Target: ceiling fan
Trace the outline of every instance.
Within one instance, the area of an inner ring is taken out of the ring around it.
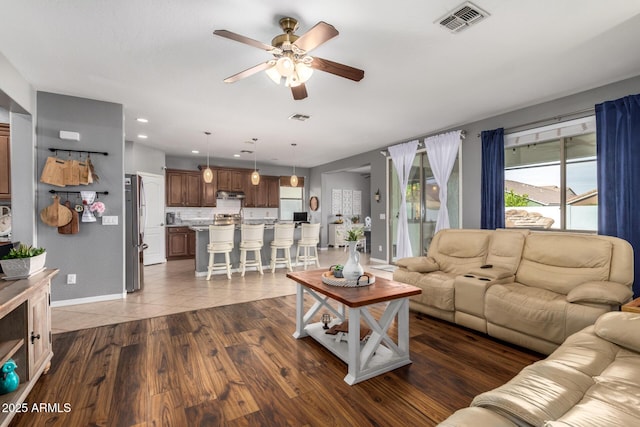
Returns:
[[[360,81],[364,76],[364,71],[359,69],[325,59],[308,55],[309,52],[339,34],[335,27],[322,21],[318,23],[306,33],[300,36],[294,34],[298,26],[298,22],[295,18],[285,17],[278,22],[284,33],[273,38],[271,45],[225,30],[215,30],[213,34],[262,49],[272,54],[274,58],[233,75],[225,79],[225,83],[232,83],[262,71],[266,73],[275,83],[280,84],[282,80],[286,86],[291,88],[294,100],[301,100],[308,96],[305,84],[312,74],[314,69],[326,72],[355,81]]]

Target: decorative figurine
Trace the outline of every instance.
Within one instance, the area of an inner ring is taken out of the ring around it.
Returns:
[[[0,379],[0,394],[6,394],[15,391],[18,387],[20,382],[19,377],[15,371],[17,367],[16,363],[10,358],[7,362],[2,365]]]

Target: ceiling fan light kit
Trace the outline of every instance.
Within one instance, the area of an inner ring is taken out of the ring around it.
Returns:
[[[279,85],[284,79],[284,85],[291,88],[294,100],[301,100],[308,96],[305,84],[310,78],[316,69],[355,81],[360,81],[364,76],[364,71],[356,68],[324,59],[308,55],[309,52],[339,34],[337,30],[331,25],[321,21],[300,37],[293,34],[298,27],[298,22],[294,18],[287,17],[280,19],[280,26],[284,33],[272,38],[271,46],[227,30],[215,30],[213,34],[265,50],[273,55],[274,59],[269,60],[224,79],[225,83],[232,83],[262,71],[264,71],[271,80]]]

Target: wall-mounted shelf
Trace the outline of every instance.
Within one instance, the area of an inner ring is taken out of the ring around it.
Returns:
[[[108,156],[110,154],[107,152],[94,151],[84,150],[67,149],[57,148],[51,148],[50,146],[49,151],[54,152],[56,153],[60,151],[64,152],[68,152],[69,154],[73,152],[76,153],[97,154]]]

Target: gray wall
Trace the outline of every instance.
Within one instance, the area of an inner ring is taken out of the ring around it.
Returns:
[[[331,212],[332,189],[359,190],[362,192],[362,199],[360,221],[363,222],[366,216],[370,216],[371,206],[371,192],[370,179],[368,175],[364,176],[360,173],[348,172],[335,172],[333,173],[324,173],[322,176],[322,195],[319,197],[321,201],[321,208],[323,200],[328,202],[327,208],[320,211],[321,219],[321,223],[325,225],[330,223],[337,218]],[[320,243],[321,247],[327,247],[328,243],[328,227],[322,227]]]
[[[164,175],[165,159],[165,153],[157,149],[141,144],[129,141],[125,141],[125,173],[130,174],[134,174],[138,172],[143,172],[160,175]]]
[[[477,121],[442,130],[437,133],[460,129],[466,130],[467,135],[462,144],[462,207],[461,226],[465,228],[480,228],[481,182],[481,142],[479,136],[480,131],[504,127],[507,131],[511,128],[527,129],[521,126],[534,122],[543,121],[527,127],[537,127],[557,122],[559,117],[563,120],[572,118],[571,113],[591,108],[598,103],[619,98],[627,95],[640,93],[640,76],[632,78],[547,102]],[[411,136],[406,141],[390,141],[387,146],[379,147],[370,152],[315,167],[310,170],[310,195],[320,195],[322,188],[322,175],[326,172],[360,167],[364,164],[371,164],[371,198],[378,187],[382,193],[381,203],[372,202],[372,240],[370,244],[372,249],[371,258],[386,260],[388,240],[386,230],[386,219],[380,219],[381,214],[387,215],[386,209],[388,185],[388,173],[386,162],[380,151],[388,146],[415,139],[420,139],[435,134],[431,133],[415,137]],[[330,200],[321,196],[321,208],[330,213]]]
[[[91,155],[100,181],[87,186],[60,188],[38,182],[37,213],[53,201],[49,189],[76,191],[109,191],[108,195],[101,195],[99,199],[107,205],[105,215],[118,216],[118,226],[103,226],[100,221],[93,223],[80,223],[80,233],[75,235],[59,235],[57,229],[44,224],[38,217],[37,224],[38,244],[47,249],[47,265],[59,268],[60,272],[52,281],[52,301],[61,301],[81,298],[96,299],[123,294],[124,290],[124,158],[124,144],[123,105],[43,92],[37,92],[37,172],[41,172],[47,157],[52,154],[49,147],[109,152],[109,156]],[[80,132],[80,142],[64,141],[59,139],[59,130]],[[66,285],[66,276],[71,273],[77,274],[77,285]],[[76,196],[70,196],[73,203]]]
[[[12,219],[12,239],[28,245],[39,245],[36,229],[36,212],[35,208],[36,198],[35,142],[34,133],[34,123],[31,115],[25,114],[11,113],[10,130],[11,134],[11,155]]]

